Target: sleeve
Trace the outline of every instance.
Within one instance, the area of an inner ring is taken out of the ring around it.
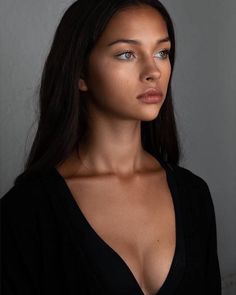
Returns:
[[[38,242],[36,234],[34,221],[30,216],[29,204],[25,204],[20,195],[16,195],[16,190],[12,190],[0,200],[1,210],[1,290],[3,295],[18,295],[22,294],[26,295],[31,294],[39,294],[39,292],[37,284],[39,259],[37,250],[38,246]]]
[[[207,202],[206,211],[209,227],[208,226],[207,249],[207,263],[206,274],[205,279],[206,293],[207,294],[221,295],[221,276],[220,272],[219,261],[217,251],[217,239],[216,220],[214,207],[211,195],[208,187],[206,183],[205,184],[205,190],[206,198]]]

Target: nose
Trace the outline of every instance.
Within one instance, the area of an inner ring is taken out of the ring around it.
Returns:
[[[141,71],[140,77],[142,81],[155,81],[159,79],[160,79],[161,73],[159,68],[155,60],[151,59],[153,60],[146,61],[148,60],[145,61]]]

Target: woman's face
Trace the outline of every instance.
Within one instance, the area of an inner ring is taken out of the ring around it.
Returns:
[[[167,91],[168,84],[171,72],[171,66],[168,54],[171,45],[169,40],[161,41],[168,38],[168,33],[166,24],[159,12],[150,6],[144,5],[128,7],[124,10],[119,12],[112,17],[92,51],[89,59],[87,73],[85,80],[80,79],[79,84],[80,91],[87,91],[88,95],[84,98],[88,99],[93,111],[96,110],[107,116],[128,120],[137,120],[148,121],[156,118],[164,101]],[[151,88],[155,88],[163,93],[162,99],[158,103],[148,104],[143,102],[136,97]]]

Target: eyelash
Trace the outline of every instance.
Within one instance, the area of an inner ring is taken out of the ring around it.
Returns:
[[[169,49],[165,49],[163,50],[162,50],[158,53],[163,52],[165,55],[165,57],[160,59],[164,60],[167,59],[169,55],[170,51]],[[126,50],[128,51],[125,51],[115,56],[119,57],[125,54],[129,53],[133,55],[134,55],[134,52],[130,50]],[[119,58],[121,59],[119,60],[130,60],[130,58],[126,59]]]

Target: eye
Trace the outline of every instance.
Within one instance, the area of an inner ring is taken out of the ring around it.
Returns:
[[[166,50],[163,50],[159,52],[158,53],[158,57],[160,57],[160,59],[167,59],[169,56],[170,50],[168,49],[164,49]]]
[[[130,60],[132,55],[133,57],[134,55],[135,54],[131,51],[127,51],[123,52],[115,56],[119,57],[119,59],[126,60]]]

